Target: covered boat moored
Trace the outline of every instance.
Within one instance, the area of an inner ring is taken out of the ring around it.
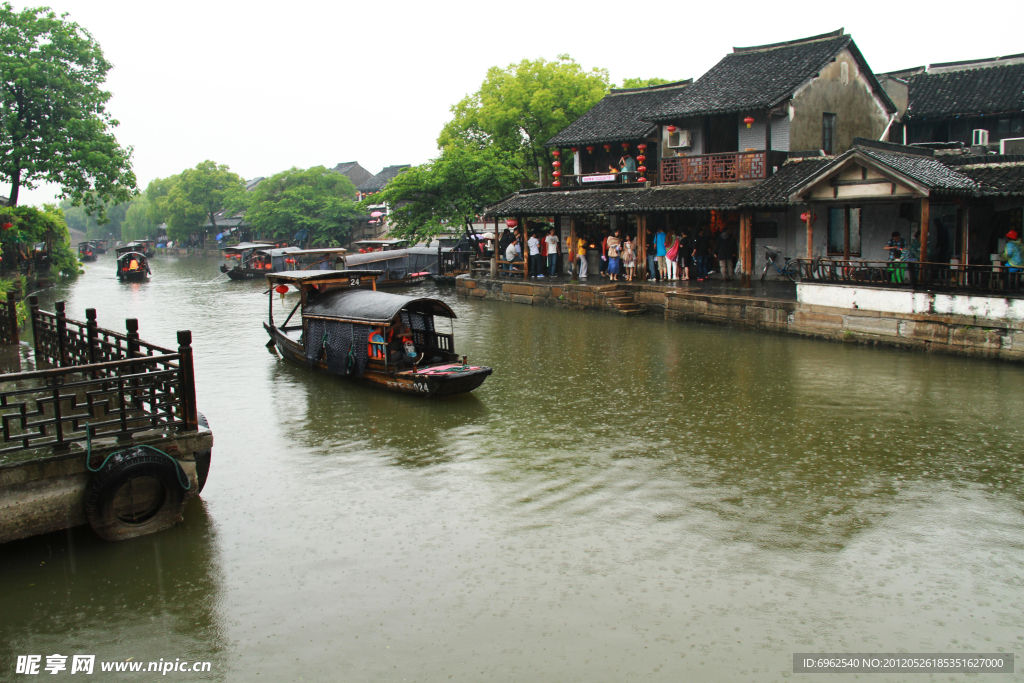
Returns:
[[[455,353],[453,334],[436,331],[435,318],[455,319],[456,315],[447,304],[437,299],[397,295],[365,287],[376,285],[377,271],[315,271],[266,274],[270,286],[270,320],[264,324],[273,345],[283,357],[292,361],[395,391],[431,397],[469,392],[480,386],[492,372],[490,367],[470,365]],[[273,318],[274,292],[287,291],[289,285],[299,289],[299,300],[283,324],[276,327]],[[289,322],[300,309],[300,323],[289,326]]]

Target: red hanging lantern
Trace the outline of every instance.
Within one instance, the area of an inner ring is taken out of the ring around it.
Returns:
[[[586,149],[588,153],[588,154],[592,154],[594,149],[594,147],[592,146],[587,146]]]
[[[507,219],[506,220],[506,224],[508,228],[513,229],[517,227],[518,225],[518,220],[514,218],[509,218]]]
[[[748,115],[748,116],[743,119],[743,121],[748,129],[752,127],[752,124],[756,121],[753,117]]]
[[[288,291],[288,285],[280,284],[273,289],[280,295],[282,301],[284,300],[284,296]]]
[[[637,168],[638,173],[643,174],[647,171],[647,167],[642,165]]]
[[[561,153],[560,150],[556,149],[552,151],[552,155],[557,158],[558,157],[559,157]]]
[[[647,147],[647,145],[643,143],[641,143],[636,146],[642,155],[645,151]]]
[[[562,172],[557,170],[555,171],[554,171],[552,175],[556,178],[560,178],[562,174]]]
[[[676,132],[677,128],[675,125],[668,125],[666,130],[670,133],[672,133]]]
[[[642,154],[638,154],[636,158],[639,163],[642,164],[646,161],[646,156]]]
[[[555,160],[552,164],[554,168],[560,168],[562,164],[563,163],[559,160]]]
[[[637,179],[638,184],[639,183],[646,183],[647,181],[648,180],[644,177],[641,177]]]
[[[611,144],[604,144],[603,146],[606,152],[610,152],[611,146]]]
[[[555,180],[552,184],[553,187],[560,187],[561,185],[560,181],[559,180]]]
[[[1,225],[0,226],[4,230],[8,230],[12,228],[13,224],[9,222],[6,222]]]
[[[630,146],[629,143],[622,143],[622,147],[623,151],[628,151]]]
[[[573,154],[576,154],[578,151],[578,147],[572,147],[571,150]]]

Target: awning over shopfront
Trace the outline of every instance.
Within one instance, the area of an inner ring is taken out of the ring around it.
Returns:
[[[732,210],[739,207],[738,200],[747,188],[698,187],[690,186],[684,189],[672,187],[625,189],[604,189],[569,191],[551,191],[547,189],[521,192],[510,196],[487,208],[486,217],[574,215],[651,213],[690,210]]]

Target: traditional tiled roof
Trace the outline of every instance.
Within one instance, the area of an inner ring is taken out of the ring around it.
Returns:
[[[765,181],[745,191],[738,201],[745,207],[759,207],[766,208],[787,206],[790,202],[789,198],[795,189],[809,178],[836,161],[835,157],[818,156],[800,159],[792,159],[786,162],[778,171]]]
[[[748,48],[736,48],[709,71],[650,116],[649,121],[666,122],[694,116],[766,109],[787,100],[799,86],[818,75],[823,68],[844,49],[849,49],[861,67],[861,71],[869,80],[877,95],[893,113],[896,108],[874,76],[851,38],[841,30],[800,40]]]
[[[520,192],[510,196],[487,208],[484,214],[489,217],[572,215],[611,213],[656,212],[679,210],[725,210],[737,208],[736,198],[743,193],[744,188],[725,188],[718,186],[689,186],[685,187],[627,188]]]
[[[1024,155],[993,156],[987,158],[969,157],[958,159],[954,167],[958,172],[972,179],[978,186],[978,194],[985,196],[1024,196]]]
[[[374,175],[365,169],[358,163],[358,162],[355,161],[351,162],[343,162],[336,165],[332,170],[346,176],[352,181],[354,185],[358,185],[370,179]]]
[[[933,156],[920,154],[911,154],[871,148],[856,147],[839,158],[842,159],[852,152],[860,152],[938,193],[971,194],[977,189],[976,183],[964,174],[960,173]]]
[[[361,192],[376,192],[384,189],[390,180],[397,176],[401,171],[410,167],[412,165],[406,164],[404,165],[395,165],[387,167],[377,174],[365,181],[359,184],[356,189]]]
[[[1024,111],[1024,63],[1012,64],[934,73],[919,73],[908,77],[909,91],[909,104],[905,120],[972,115],[996,114]]]
[[[561,131],[545,144],[550,147],[625,142],[645,139],[656,130],[657,126],[644,119],[676,96],[686,87],[693,82],[690,80],[646,88],[612,91],[581,117]]]

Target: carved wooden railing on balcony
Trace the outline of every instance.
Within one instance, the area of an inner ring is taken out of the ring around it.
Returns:
[[[763,179],[767,177],[766,152],[761,151],[664,158],[661,162],[660,180],[662,185],[688,183],[713,183]]]

